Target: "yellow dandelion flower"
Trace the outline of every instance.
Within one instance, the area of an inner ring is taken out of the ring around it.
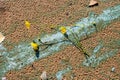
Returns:
[[[30,22],[29,21],[25,21],[25,25],[28,30],[30,27]]]
[[[34,50],[38,50],[39,49],[39,45],[37,43],[33,42],[31,42],[31,45]]]
[[[62,26],[63,27],[59,27],[61,28],[59,29],[62,34],[65,34],[67,30],[66,29],[66,28]]]

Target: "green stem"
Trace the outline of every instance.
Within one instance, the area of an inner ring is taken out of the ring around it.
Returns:
[[[72,43],[76,48],[79,49],[79,51],[82,50],[83,53],[84,53],[84,55],[85,55],[86,59],[90,56],[88,54],[85,49],[83,49],[82,44],[80,42],[78,42],[79,40],[77,40],[76,37],[75,40],[76,40],[77,44],[70,39],[69,39],[68,35],[66,33],[64,35],[69,41],[72,42]],[[74,37],[75,37],[75,36]]]

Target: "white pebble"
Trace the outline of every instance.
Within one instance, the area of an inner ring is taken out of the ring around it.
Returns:
[[[114,72],[115,71],[115,67],[112,67],[111,71]]]
[[[7,80],[6,77],[2,77],[2,80]]]

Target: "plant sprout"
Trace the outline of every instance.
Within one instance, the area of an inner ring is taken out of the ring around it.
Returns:
[[[82,51],[87,59],[89,56],[85,49],[84,49],[82,45],[79,41],[79,39],[75,37],[74,33],[72,31],[72,35],[76,41],[75,42],[73,41],[68,37],[67,30],[66,28],[62,26],[62,27],[59,28],[60,32],[71,42],[72,42],[73,45],[80,50],[82,50]],[[77,35],[76,34],[76,36],[77,36]]]

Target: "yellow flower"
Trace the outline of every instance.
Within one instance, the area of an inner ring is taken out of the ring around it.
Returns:
[[[63,27],[60,27],[59,31],[60,30],[62,34],[65,34],[67,30],[66,29],[66,28],[62,26]]]
[[[33,42],[31,42],[31,45],[34,50],[38,50],[39,49],[39,45],[37,43]]]
[[[29,21],[25,21],[25,25],[28,30],[30,27],[30,22]]]

